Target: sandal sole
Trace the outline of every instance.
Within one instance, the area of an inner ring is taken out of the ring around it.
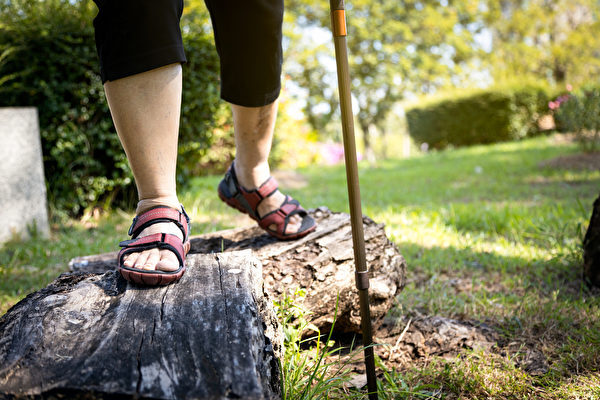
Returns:
[[[177,281],[182,277],[186,269],[184,266],[178,273],[174,274],[162,274],[156,273],[136,272],[126,269],[120,267],[119,270],[123,278],[132,283],[144,286],[164,286]]]
[[[165,286],[171,283],[179,281],[182,277],[186,269],[185,262],[183,266],[177,273],[161,273],[143,272],[140,270],[139,272],[124,268],[121,264],[118,269],[122,277],[129,282],[143,286]],[[191,242],[188,240],[184,245],[184,255],[186,257],[191,248]]]

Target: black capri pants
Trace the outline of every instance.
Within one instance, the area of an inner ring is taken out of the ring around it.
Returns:
[[[211,17],[217,50],[220,60],[221,84],[221,98],[231,103],[248,107],[258,107],[272,103],[279,96],[281,85],[283,0],[205,0]],[[100,59],[100,70],[103,83],[178,62],[186,62],[179,23],[183,10],[183,0],[94,0],[99,10],[94,22],[97,51]]]

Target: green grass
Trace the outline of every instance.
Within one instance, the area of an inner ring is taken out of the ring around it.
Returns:
[[[378,222],[385,222],[387,236],[398,245],[408,264],[407,286],[399,297],[394,313],[408,315],[419,313],[486,322],[502,334],[504,347],[490,354],[467,352],[453,360],[433,359],[402,371],[387,370],[388,379],[383,381],[387,398],[546,399],[598,399],[600,382],[600,295],[586,288],[581,278],[581,240],[589,219],[592,203],[600,189],[600,171],[580,171],[540,166],[543,161],[578,152],[576,145],[541,137],[527,141],[438,152],[407,159],[382,161],[377,166],[359,165],[363,212]],[[68,260],[75,256],[116,250],[116,241],[123,239],[132,214],[113,212],[91,221],[96,227],[87,228],[81,222],[74,222],[68,227],[54,227],[51,239],[8,243],[0,251],[0,314],[29,292],[41,288],[67,267]],[[248,221],[219,201],[214,191],[220,177],[196,178],[181,199],[192,216],[195,234],[240,226]],[[330,167],[315,166],[298,171],[307,179],[308,186],[285,190],[308,208],[324,205],[335,211],[348,211],[344,166]],[[518,348],[540,350],[548,360],[549,370],[545,375],[532,377],[517,367]]]

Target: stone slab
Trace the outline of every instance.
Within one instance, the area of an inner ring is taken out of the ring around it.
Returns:
[[[0,109],[0,136],[1,140],[0,153],[0,243],[7,241],[16,235],[26,239],[29,235],[30,229],[34,224],[41,236],[47,236],[49,231],[45,181],[37,109],[33,107],[7,107]]]

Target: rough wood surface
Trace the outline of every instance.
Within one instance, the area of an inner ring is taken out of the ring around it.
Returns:
[[[417,317],[387,318],[376,337],[377,343],[383,344],[376,349],[376,353],[384,360],[399,364],[410,363],[413,359],[426,358],[433,356],[454,357],[465,349],[489,351],[495,346],[500,338],[499,334],[492,328],[484,324],[471,321],[463,321],[437,316],[428,316],[422,315]]]
[[[279,241],[266,234],[259,227],[243,228],[217,232],[193,237],[191,253],[206,253],[235,251],[250,248],[263,264],[263,274],[266,291],[276,299],[285,291],[292,292],[297,288],[305,288],[304,306],[312,311],[312,322],[324,331],[328,330],[332,322],[337,299],[339,294],[338,313],[335,329],[340,332],[360,332],[360,316],[357,291],[354,281],[354,268],[350,218],[348,214],[333,212],[324,208],[309,211],[318,223],[316,231],[299,240],[291,241]],[[363,217],[368,268],[370,272],[370,287],[371,313],[375,329],[379,326],[405,283],[406,263],[396,247],[386,236],[383,224],[378,224],[369,218]],[[80,257],[71,261],[70,266],[74,271],[101,272],[116,268],[116,252],[94,256]]]
[[[600,288],[600,195],[595,201],[593,205],[593,210],[587,231],[583,241],[584,275],[586,280],[591,284]]]
[[[28,296],[0,319],[0,397],[85,398],[233,399],[279,399],[279,376],[276,358],[281,348],[281,335],[269,301],[264,297],[260,262],[248,251],[223,254],[192,255],[187,258],[188,270],[178,284],[159,288],[142,288],[128,284],[113,271],[102,274],[65,273],[46,288]]]

